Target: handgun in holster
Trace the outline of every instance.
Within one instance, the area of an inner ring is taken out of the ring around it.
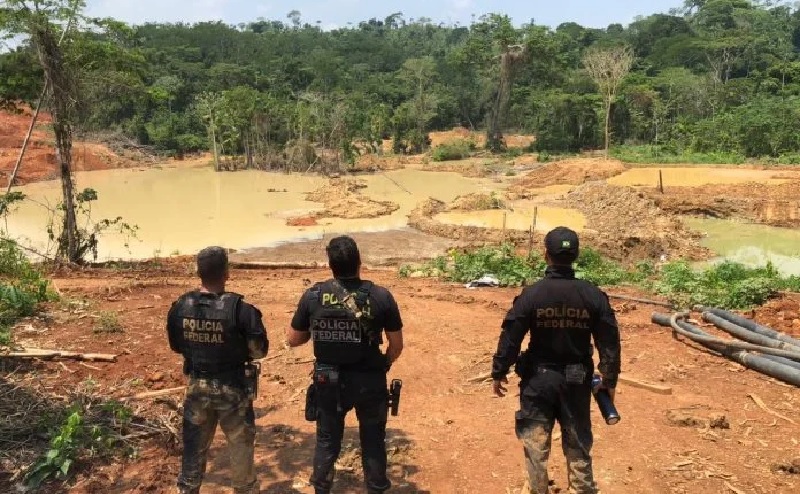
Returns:
[[[261,372],[261,366],[259,362],[250,361],[245,364],[244,375],[245,390],[249,399],[254,400],[258,397],[259,379]]]
[[[514,370],[519,377],[524,380],[533,375],[535,368],[533,361],[528,355],[528,350],[521,352],[516,362]]]
[[[387,407],[391,412],[391,416],[397,416],[399,411],[400,397],[401,397],[402,381],[398,379],[393,379],[391,383],[387,392]]]
[[[307,389],[306,396],[305,419],[310,422],[316,422],[318,415],[318,393],[320,387],[332,386],[338,388],[339,382],[339,370],[338,366],[315,363],[312,382]],[[337,397],[337,409],[340,405],[338,402],[339,398],[337,389],[336,395]]]

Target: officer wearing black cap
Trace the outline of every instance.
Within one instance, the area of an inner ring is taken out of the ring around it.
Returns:
[[[593,440],[590,417],[591,381],[594,372],[592,338],[599,354],[598,368],[602,376],[602,386],[613,396],[620,368],[620,338],[615,315],[604,292],[589,282],[576,279],[572,266],[579,254],[579,240],[576,232],[564,227],[558,227],[547,234],[545,240],[547,270],[543,279],[526,288],[515,299],[503,322],[502,329],[492,367],[493,389],[498,396],[505,397],[508,371],[516,363],[515,371],[520,377],[520,409],[516,414],[516,433],[524,447],[531,494],[546,494],[548,490],[547,460],[550,453],[551,435],[556,420],[560,423],[562,434],[562,447],[568,464],[569,493],[574,494],[594,494],[598,492],[594,481],[590,452]],[[528,349],[520,354],[521,343],[529,331],[530,337]]]
[[[358,419],[365,480],[368,494],[380,494],[392,487],[387,475],[387,456],[385,446],[387,415],[387,371],[403,350],[403,324],[397,303],[387,289],[361,278],[361,257],[356,243],[351,237],[341,236],[332,239],[326,249],[333,278],[309,288],[302,296],[287,333],[287,344],[293,348],[312,340],[316,361],[314,367],[314,383],[307,398],[315,403],[314,411],[307,410],[307,419],[316,421],[316,443],[311,480],[317,494],[330,494],[334,479],[334,465],[340,453],[346,415],[354,408]],[[380,346],[384,332],[388,340],[385,356],[381,351]]]
[[[226,291],[225,286],[228,276],[228,259],[226,251],[220,247],[207,247],[197,254],[197,271],[202,285],[200,289],[187,292],[172,304],[168,314],[167,331],[171,350],[184,356],[184,372],[189,378],[184,404],[182,468],[178,480],[178,491],[182,494],[198,494],[205,474],[208,453],[217,425],[220,425],[228,441],[231,460],[232,485],[235,494],[251,494],[259,491],[254,465],[255,420],[252,397],[247,390],[245,370],[248,361],[263,358],[268,352],[268,341],[260,310],[243,301],[243,295]]]

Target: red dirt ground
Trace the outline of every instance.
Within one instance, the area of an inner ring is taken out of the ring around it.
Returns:
[[[52,179],[58,177],[58,172],[52,134],[47,126],[52,123],[51,116],[43,112],[39,116],[17,176],[16,185],[22,185],[37,181]],[[7,183],[17,159],[30,123],[31,115],[30,110],[26,108],[19,115],[0,111],[0,175],[3,185]],[[131,166],[133,163],[116,155],[105,146],[100,144],[75,141],[72,148],[74,171],[88,171]]]
[[[800,391],[763,376],[673,338],[669,330],[650,324],[651,306],[627,303],[615,305],[622,330],[624,375],[673,388],[673,395],[662,395],[621,384],[617,394],[622,423],[607,427],[593,408],[595,473],[603,492],[615,494],[668,493],[755,493],[788,494],[800,491],[800,476],[778,473],[777,467],[800,457]],[[399,279],[394,273],[371,271],[364,275],[393,290],[405,321],[406,350],[389,377],[404,379],[400,416],[389,419],[391,477],[398,493],[504,494],[518,491],[524,480],[522,448],[513,433],[516,379],[512,378],[512,394],[502,400],[492,396],[488,383],[475,384],[469,380],[489,370],[502,317],[518,289],[471,290],[426,279]],[[55,282],[65,298],[89,302],[86,310],[68,310],[64,304],[51,307],[52,322],[32,321],[35,331],[19,331],[17,344],[119,354],[118,363],[91,363],[100,371],[72,362],[44,362],[37,373],[42,383],[59,393],[91,377],[98,382],[98,392],[114,397],[182,385],[181,359],[170,352],[165,336],[164,317],[172,299],[195,285],[190,261],[173,261],[148,270],[90,270],[56,277]],[[309,376],[311,348],[285,350],[281,343],[299,296],[310,281],[327,278],[327,271],[276,270],[272,271],[234,270],[229,288],[244,294],[262,310],[272,344],[268,358],[263,364],[262,389],[256,405],[258,427],[256,462],[263,493],[305,493],[314,441],[313,424],[303,421],[303,399]],[[179,452],[154,442],[143,449],[138,460],[105,466],[96,465],[81,474],[70,488],[53,487],[48,492],[99,493],[169,493],[179,469]],[[357,430],[351,416],[346,434],[344,464],[337,478],[336,493],[362,493],[360,463],[347,445],[357,444]],[[204,493],[227,493],[228,464],[220,432],[213,445]],[[125,332],[98,335],[92,331],[99,311],[116,311]],[[774,302],[762,311],[779,330],[793,327],[777,314],[786,307],[800,309],[800,296]],[[681,425],[673,409],[703,420],[713,412],[723,413],[730,428]],[[565,489],[564,462],[556,439],[550,467],[557,486]],[[748,396],[751,392],[792,422],[764,412]],[[153,405],[166,414],[167,405]],[[0,491],[9,492],[11,487],[0,485]]]

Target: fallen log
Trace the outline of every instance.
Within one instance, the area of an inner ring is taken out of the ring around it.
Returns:
[[[251,262],[231,261],[228,266],[232,269],[270,270],[287,269],[317,269],[328,268],[327,264],[312,262]]]
[[[29,359],[38,358],[43,359],[60,358],[89,361],[116,362],[117,355],[107,354],[82,353],[69,351],[31,348],[24,348],[20,351],[0,352],[0,358],[18,358]]]
[[[166,389],[139,393],[131,396],[121,398],[120,401],[124,402],[131,401],[142,400],[152,398],[156,398],[166,396],[180,392],[184,391],[186,388],[186,386],[181,386],[179,387]]]
[[[668,395],[672,394],[672,388],[667,386],[663,386],[649,383],[636,379],[619,375],[618,382],[626,384],[630,386],[648,390],[655,393],[660,394]]]
[[[670,303],[641,298],[623,295],[608,293],[609,298],[627,301],[640,303],[649,305],[660,306],[668,308],[673,308],[674,305]]]

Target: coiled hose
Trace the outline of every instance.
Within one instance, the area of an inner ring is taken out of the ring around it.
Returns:
[[[697,327],[683,320],[689,313],[685,312],[671,315],[655,313],[651,316],[653,322],[660,325],[670,327],[677,333],[719,353],[728,358],[737,362],[746,367],[800,388],[800,369],[771,359],[771,355],[781,358],[788,358],[794,360],[800,358],[800,353],[779,349],[769,348],[742,342],[725,340],[709,335]],[[766,355],[757,355],[746,352],[747,350],[759,352]]]

